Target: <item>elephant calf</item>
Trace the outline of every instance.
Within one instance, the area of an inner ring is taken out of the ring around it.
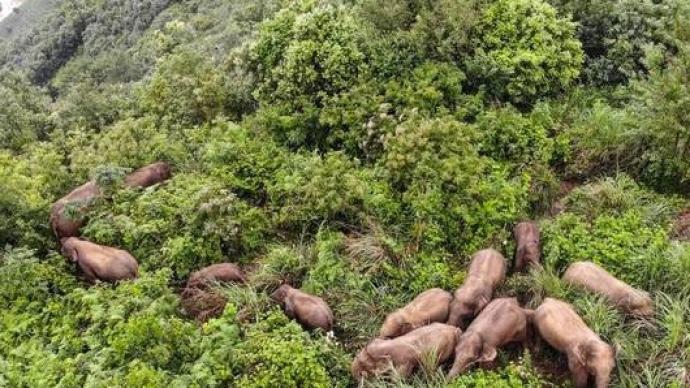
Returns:
[[[526,344],[528,333],[529,318],[534,312],[530,310],[525,310],[520,307],[516,298],[500,298],[492,301],[475,319],[465,332],[461,335],[455,348],[455,362],[447,377],[451,378],[465,371],[473,364],[493,361],[497,355],[497,348],[512,342],[520,342]]]
[[[246,278],[240,267],[232,263],[220,263],[205,267],[191,274],[187,283],[187,288],[194,288],[201,289],[205,288],[213,282],[221,282],[225,283],[229,282],[246,283]]]
[[[134,187],[145,188],[164,181],[171,177],[171,169],[169,164],[164,162],[157,162],[138,169],[126,176],[123,183],[127,186]]]
[[[389,372],[392,368],[404,377],[411,375],[415,368],[430,355],[435,357],[436,365],[443,363],[453,355],[453,350],[461,333],[459,328],[441,323],[432,323],[432,324],[418,328],[402,336],[392,339],[375,339],[359,352],[352,364],[352,375],[357,379],[377,376]]]
[[[85,220],[83,214],[89,204],[101,195],[100,190],[94,181],[90,181],[75,189],[71,192],[54,203],[51,210],[50,219],[51,228],[58,239],[79,236],[79,231]],[[73,205],[75,213],[71,215],[65,213],[69,205]]]
[[[547,297],[540,307],[535,310],[533,322],[541,337],[554,348],[567,355],[569,368],[572,374],[576,388],[582,388],[587,387],[589,378],[593,375],[596,388],[603,388],[608,387],[612,370],[615,366],[615,353],[612,347],[600,339],[600,337],[591,330],[568,303]]]
[[[519,272],[523,271],[525,267],[532,266],[540,266],[540,237],[539,230],[536,224],[532,222],[522,222],[517,224],[514,230],[514,236],[517,244],[516,248],[515,263],[515,271]]]
[[[323,299],[303,292],[288,285],[281,285],[271,296],[272,299],[280,303],[283,307],[286,314],[291,318],[295,319],[304,326],[310,329],[320,328],[327,332],[332,330],[334,321],[334,317],[332,311]]]
[[[404,307],[395,311],[387,316],[380,331],[380,337],[394,338],[405,334],[417,328],[433,322],[446,322],[448,318],[450,303],[452,299],[452,295],[448,292],[438,288],[433,288],[422,293]]]
[[[454,292],[454,299],[451,303],[448,321],[448,324],[456,326],[464,325],[466,321],[478,315],[487,304],[491,301],[495,288],[505,279],[506,273],[506,265],[505,258],[497,251],[493,249],[486,249],[478,252],[473,256],[467,276],[463,285]]]
[[[121,280],[132,279],[138,277],[138,264],[134,257],[126,251],[110,247],[100,245],[73,237],[61,239],[62,254],[78,264],[84,275],[87,280],[92,283],[98,280],[110,282],[116,282]]]
[[[567,283],[604,296],[608,301],[627,313],[642,316],[650,316],[654,314],[653,302],[646,292],[636,289],[611,275],[607,271],[595,264],[590,262],[577,262],[570,265],[563,276],[563,280]]]

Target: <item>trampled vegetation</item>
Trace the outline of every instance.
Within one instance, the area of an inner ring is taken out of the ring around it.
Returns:
[[[64,0],[27,31],[0,42],[0,387],[201,387],[224,386],[258,387],[357,386],[350,373],[351,358],[377,333],[385,316],[430,287],[452,291],[462,283],[471,254],[490,246],[513,258],[512,227],[521,220],[536,219],[541,227],[543,270],[511,275],[496,294],[516,297],[533,309],[548,295],[570,301],[588,325],[618,351],[613,386],[680,387],[690,383],[690,134],[690,4],[684,0],[298,0],[108,0]],[[52,203],[93,177],[105,194],[90,207],[82,236],[91,241],[129,251],[139,262],[139,278],[115,284],[83,282],[76,266],[63,258],[48,221]],[[447,368],[422,368],[410,379],[387,376],[365,382],[372,386],[528,387],[570,385],[565,358],[542,342],[530,349],[504,348],[491,369],[475,368],[453,379],[446,379]],[[628,318],[593,295],[566,286],[559,278],[570,262],[592,260],[626,282],[651,294],[657,311],[650,319]],[[249,277],[247,285],[220,285],[214,292],[225,305],[216,318],[199,321],[182,306],[180,293],[189,274],[207,265],[227,261],[241,265]],[[267,297],[283,281],[324,299],[336,315],[335,339],[303,329]],[[174,166],[171,180],[143,190],[126,187],[121,178],[129,171],[162,159]]]

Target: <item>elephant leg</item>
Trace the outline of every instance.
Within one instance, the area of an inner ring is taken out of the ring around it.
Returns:
[[[575,388],[585,388],[587,387],[589,375],[586,369],[576,361],[569,359],[568,365],[572,375]]]
[[[414,369],[415,365],[413,362],[406,362],[396,367],[396,369],[400,376],[405,378],[409,377],[412,373]]]

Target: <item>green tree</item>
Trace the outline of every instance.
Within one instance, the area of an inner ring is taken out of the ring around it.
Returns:
[[[467,72],[476,87],[484,86],[490,96],[519,105],[530,105],[540,98],[552,95],[568,88],[579,76],[583,59],[581,44],[575,37],[575,25],[570,20],[559,17],[553,7],[541,0],[498,0],[486,7],[481,16],[481,20],[473,34],[474,56],[467,61]]]

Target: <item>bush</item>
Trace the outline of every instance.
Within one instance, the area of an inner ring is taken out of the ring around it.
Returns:
[[[27,144],[39,139],[44,140],[50,131],[52,123],[49,118],[49,109],[50,98],[44,90],[34,86],[18,72],[1,71],[0,76],[0,100],[4,101],[0,109],[0,148],[4,148],[17,151]]]
[[[637,1],[633,0],[613,1],[609,0],[593,2],[577,0],[551,0],[550,2],[564,14],[570,15],[577,24],[577,34],[582,43],[586,61],[583,75],[588,82],[600,85],[622,84],[648,72],[645,61],[646,51],[652,48],[662,50],[667,56],[677,49],[672,37],[673,26],[677,18],[684,18],[682,3],[674,0],[654,1]]]
[[[527,165],[539,163],[546,164],[550,162],[552,151],[552,140],[548,138],[546,130],[543,126],[527,117],[523,116],[512,107],[484,111],[477,119],[477,126],[482,133],[483,139],[481,146],[482,153],[495,159],[513,163],[517,165]]]
[[[269,115],[275,119],[271,128],[281,140],[293,146],[306,146],[324,147],[333,146],[330,141],[328,128],[321,125],[319,116],[321,108],[328,104],[329,99],[353,87],[367,71],[366,55],[363,49],[363,38],[357,21],[346,8],[332,6],[315,6],[308,12],[300,14],[294,9],[286,9],[278,13],[275,18],[263,24],[260,34],[252,49],[252,65],[258,76],[259,85],[255,94]]]
[[[360,224],[367,214],[385,220],[397,213],[397,203],[389,199],[387,185],[375,183],[375,178],[370,170],[358,168],[356,162],[351,161],[341,153],[329,153],[322,157],[315,155],[298,157],[287,167],[276,174],[274,185],[268,189],[271,204],[277,216],[279,223],[288,226],[314,226],[324,221],[332,223],[338,222]]]
[[[347,378],[348,360],[333,348],[333,344],[324,343],[320,340],[313,340],[294,322],[290,322],[282,313],[273,311],[246,331],[246,339],[236,349],[236,372],[239,377],[238,385],[248,387],[322,387],[343,386]]]
[[[430,120],[411,119],[396,128],[395,136],[390,136],[385,143],[385,154],[382,160],[393,185],[401,191],[404,210],[408,216],[407,227],[412,240],[430,248],[444,245],[455,252],[460,250],[467,254],[481,246],[515,220],[526,203],[530,177],[526,176],[511,178],[505,167],[479,155],[474,143],[480,138],[475,127],[447,118]]]
[[[154,191],[146,191],[139,195],[136,191],[125,189],[115,194],[112,203],[103,203],[100,208],[93,211],[90,221],[83,231],[84,235],[103,244],[122,247],[138,258],[143,269],[158,269],[166,267],[173,269],[176,277],[181,278],[200,267],[229,258],[235,261],[244,254],[254,252],[262,246],[268,222],[262,210],[251,206],[226,189],[221,182],[202,175],[176,174],[167,184]]]
[[[483,11],[480,22],[475,31],[473,40],[475,49],[474,57],[467,61],[468,78],[474,80],[476,86],[484,85],[490,96],[519,105],[530,105],[540,98],[551,95],[568,88],[579,75],[583,58],[581,43],[574,37],[575,25],[567,19],[559,18],[554,8],[541,0],[498,0],[490,5]]]
[[[238,118],[243,112],[239,111],[232,111],[233,105],[232,97],[227,78],[202,56],[194,52],[184,51],[167,57],[161,62],[151,80],[141,91],[140,101],[144,112],[153,114],[160,118],[164,124],[180,126],[199,124],[210,121],[222,114],[228,112],[230,117]]]

